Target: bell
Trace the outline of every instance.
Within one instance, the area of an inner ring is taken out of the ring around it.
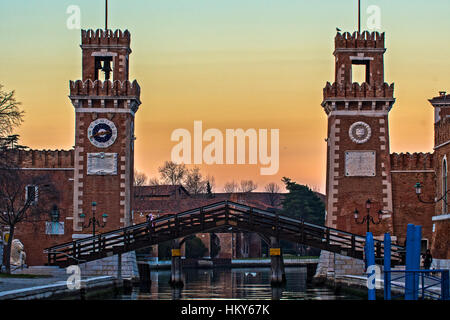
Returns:
[[[95,59],[95,70],[103,69],[102,68],[101,60],[97,59]]]
[[[105,74],[105,80],[109,80],[110,78],[110,73],[112,70],[110,65],[111,61],[111,59],[110,61],[109,59],[104,61],[102,70]]]

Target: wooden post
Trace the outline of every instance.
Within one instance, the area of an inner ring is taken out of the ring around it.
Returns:
[[[119,253],[118,256],[118,264],[117,277],[120,282],[122,279],[122,254]]]
[[[356,240],[355,235],[352,235],[351,238],[351,248],[352,256],[354,256],[356,252]]]
[[[274,237],[271,237],[270,253],[271,261],[271,286],[278,286],[283,285],[286,281],[285,275],[284,264],[281,250],[278,239]]]
[[[205,214],[203,208],[204,207],[200,208],[200,217],[201,229],[203,230],[205,227]]]
[[[172,254],[171,275],[170,284],[175,287],[183,287],[182,272],[182,266],[181,255],[180,244],[178,239],[172,241]]]

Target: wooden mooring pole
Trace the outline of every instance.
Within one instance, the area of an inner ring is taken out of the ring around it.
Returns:
[[[271,286],[279,286],[285,284],[286,280],[284,267],[284,263],[282,255],[282,251],[278,241],[275,237],[271,237],[270,255],[271,259]]]
[[[173,240],[172,245],[171,275],[170,284],[175,287],[183,287],[184,283],[183,284],[182,273],[182,265],[181,256],[180,243],[178,239],[177,240]]]

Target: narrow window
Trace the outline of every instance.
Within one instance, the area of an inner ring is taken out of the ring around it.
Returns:
[[[35,205],[37,203],[38,199],[38,186],[32,185],[27,185],[25,189],[25,199],[28,203],[29,201],[31,205]]]

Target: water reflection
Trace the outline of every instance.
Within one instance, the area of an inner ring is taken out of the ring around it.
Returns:
[[[151,284],[133,288],[129,293],[116,297],[116,299],[129,300],[168,300],[191,299],[253,299],[258,300],[263,299],[282,300],[291,299],[295,300],[312,299],[326,300],[345,299],[355,299],[355,297],[343,296],[338,296],[331,290],[327,288],[315,288],[308,285],[306,268],[285,268],[287,282],[284,287],[271,287],[270,282],[270,268],[243,268],[241,269],[184,269],[184,280],[185,284],[183,288],[173,288],[169,285],[170,271],[152,271],[151,276]]]

